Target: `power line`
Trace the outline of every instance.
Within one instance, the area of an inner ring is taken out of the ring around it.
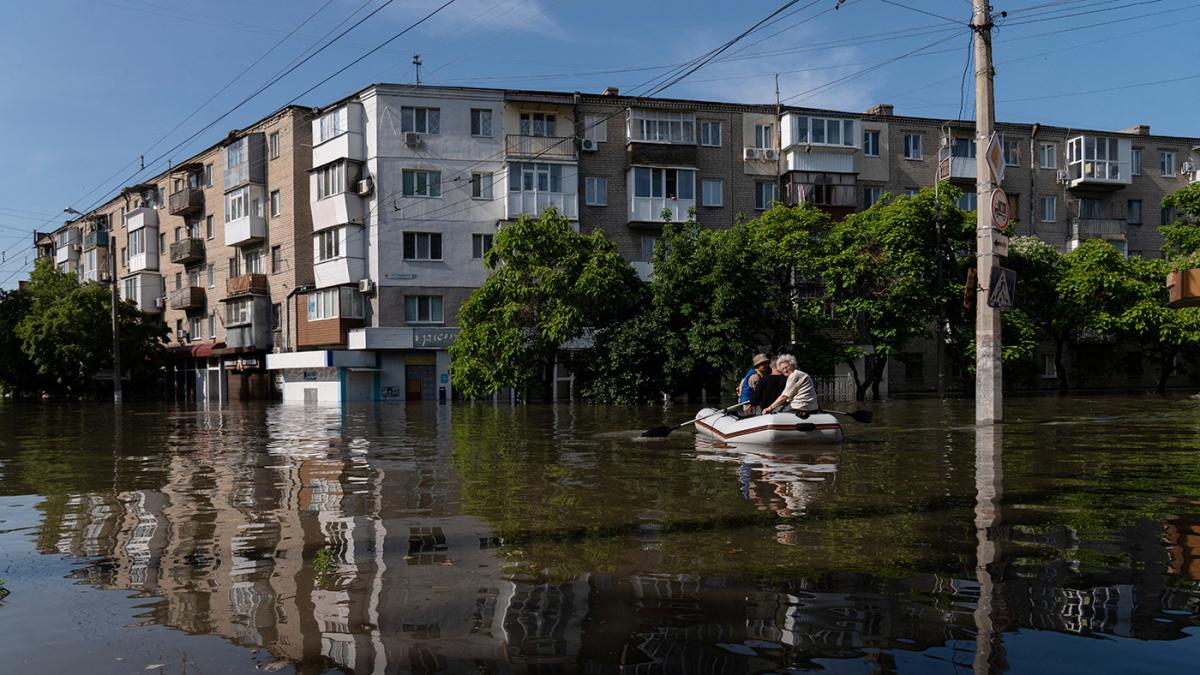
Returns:
[[[935,13],[915,7],[910,6],[893,0],[880,0],[881,2],[932,17],[941,19],[956,25],[964,25],[968,24],[958,19],[953,19],[940,14]]]

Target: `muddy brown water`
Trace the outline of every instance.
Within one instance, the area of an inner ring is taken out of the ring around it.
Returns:
[[[722,446],[683,429],[655,442],[635,438],[642,429],[688,419],[694,410],[590,406],[369,405],[340,408],[252,405],[209,409],[134,403],[115,415],[110,405],[0,404],[0,575],[11,594],[0,600],[0,671],[13,673],[400,672],[726,673],[1194,672],[1200,662],[1200,400],[1140,397],[1008,399],[1006,425],[977,430],[971,401],[898,401],[875,404],[873,425],[845,420],[846,442],[831,447]]]

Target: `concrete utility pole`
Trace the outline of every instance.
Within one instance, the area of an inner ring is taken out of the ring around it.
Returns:
[[[119,303],[115,257],[117,242],[116,236],[111,236],[109,240],[109,248],[108,253],[111,290],[111,308],[113,353],[113,400],[115,404],[121,404],[123,400],[119,334]]]
[[[992,201],[993,191],[998,187],[993,178],[988,156],[989,143],[994,131],[995,121],[991,40],[992,23],[988,0],[973,0],[972,28],[975,32],[974,55],[976,70],[977,218],[977,287],[976,296],[976,424],[993,424],[1003,421],[1002,371],[1001,366],[1001,312],[987,304],[992,272],[997,263],[993,245],[994,239]]]

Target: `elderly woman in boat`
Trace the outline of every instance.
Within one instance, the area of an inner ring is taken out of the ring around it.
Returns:
[[[787,382],[783,392],[769,405],[763,409],[763,414],[769,414],[777,412],[791,412],[804,419],[808,417],[810,413],[819,411],[815,386],[811,377],[798,369],[796,358],[789,354],[780,354],[776,360],[778,367],[783,374],[787,376]]]

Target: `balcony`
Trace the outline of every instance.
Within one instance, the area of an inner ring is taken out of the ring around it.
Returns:
[[[269,284],[267,275],[263,274],[252,273],[233,277],[227,280],[227,286],[226,295],[230,297],[246,295],[265,295],[269,294]]]
[[[83,242],[83,246],[84,250],[91,250],[100,247],[106,248],[109,243],[109,233],[106,231],[93,231],[84,235]]]
[[[173,290],[170,295],[169,302],[170,308],[174,310],[189,310],[204,309],[206,305],[206,293],[204,288],[200,286],[189,286]]]
[[[171,263],[186,265],[201,261],[205,259],[205,243],[203,239],[197,238],[189,238],[174,242],[170,245],[169,258]]]
[[[265,135],[260,132],[248,134],[234,141],[226,146],[226,162],[224,174],[224,190],[228,192],[247,183],[264,184],[266,163]]]
[[[662,213],[665,208],[670,212],[672,222],[678,223],[687,221],[690,216],[690,210],[696,206],[696,199],[685,199],[666,197],[630,197],[629,222],[651,222],[661,224],[663,220]]]
[[[1081,241],[1089,239],[1103,239],[1113,241],[1124,241],[1126,237],[1127,222],[1123,219],[1113,218],[1076,218],[1071,221],[1072,227],[1072,238],[1077,241]]]
[[[145,227],[158,228],[158,218],[156,209],[145,207],[139,207],[128,212],[126,216],[126,228],[130,231],[134,231]]]
[[[505,139],[506,155],[511,158],[550,160],[567,160],[574,161],[577,157],[574,137],[544,136],[537,136],[508,134]]]
[[[1090,136],[1078,136],[1068,140],[1068,156],[1067,183],[1069,188],[1119,189],[1132,184],[1131,158],[1132,154],[1131,140],[1127,139]]]
[[[938,179],[943,180],[961,181],[975,183],[977,176],[977,159],[972,154],[970,149],[959,147],[942,147],[939,152]],[[962,141],[955,138],[954,145],[960,145]]]
[[[565,217],[570,220],[578,220],[578,203],[577,194],[569,193],[560,193],[531,190],[506,193],[506,219],[516,219],[523,215],[537,217],[549,207],[554,207]]]
[[[188,186],[170,195],[168,201],[168,211],[170,215],[182,216],[197,212],[203,209],[204,203],[204,194],[201,188]]]

